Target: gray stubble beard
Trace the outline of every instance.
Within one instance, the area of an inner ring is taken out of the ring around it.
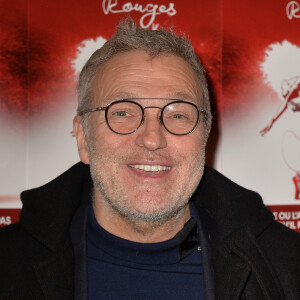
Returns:
[[[179,218],[185,211],[190,199],[197,187],[203,175],[205,159],[205,147],[206,143],[202,143],[201,156],[197,159],[196,168],[194,165],[194,172],[198,175],[190,189],[189,193],[185,197],[185,201],[180,201],[182,195],[176,194],[177,199],[171,207],[162,211],[156,211],[149,214],[144,212],[133,211],[125,205],[127,195],[123,194],[122,193],[123,201],[120,200],[121,197],[117,195],[108,195],[105,186],[105,180],[101,181],[101,173],[104,173],[101,169],[101,161],[105,161],[101,157],[94,144],[90,140],[89,145],[90,168],[95,190],[96,189],[100,193],[106,203],[112,210],[115,213],[134,226],[140,223],[144,223],[153,228],[156,228],[166,223],[172,219]],[[117,191],[114,187],[118,182],[110,182],[106,184],[114,184],[110,190]],[[182,193],[183,189],[180,190]]]

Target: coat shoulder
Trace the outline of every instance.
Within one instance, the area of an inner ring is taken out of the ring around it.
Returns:
[[[257,237],[257,242],[263,250],[270,263],[271,263],[284,289],[286,299],[300,299],[300,235],[298,232],[294,231],[279,223],[274,221],[262,234]]]

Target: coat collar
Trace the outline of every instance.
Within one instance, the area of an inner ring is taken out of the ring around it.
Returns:
[[[198,208],[202,207],[210,214],[214,229],[217,231],[215,233],[218,237],[218,239],[223,240],[233,232],[241,228],[246,227],[250,229],[252,233],[256,236],[260,234],[273,222],[274,218],[273,214],[265,207],[260,196],[256,193],[248,190],[236,184],[215,170],[207,166],[206,165],[203,177],[197,189],[192,198],[192,200]]]
[[[92,182],[88,166],[82,163],[78,163],[72,167],[55,179],[45,185],[38,188],[26,191],[21,194],[21,199],[23,203],[23,208],[20,217],[20,222],[25,228],[30,233],[43,244],[53,251],[56,251],[65,241],[69,233],[69,227],[74,214],[81,203],[82,199],[82,194],[85,194],[92,189]]]

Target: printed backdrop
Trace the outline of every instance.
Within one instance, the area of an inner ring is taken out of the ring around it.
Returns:
[[[176,32],[185,32],[193,44],[199,56],[207,69],[213,104],[214,124],[207,152],[207,163],[238,183],[261,194],[265,203],[274,213],[277,220],[300,232],[300,34],[300,1],[277,1],[265,0],[258,3],[254,1],[220,0],[187,0],[183,1],[149,0],[126,1],[120,0],[75,0],[20,0],[10,1],[0,0],[0,155],[0,227],[18,220],[21,204],[20,191],[44,184],[78,161],[75,139],[72,135],[72,122],[76,109],[76,79],[81,68],[91,53],[111,37],[119,20],[129,13],[141,27],[155,30],[161,26],[174,28]]]

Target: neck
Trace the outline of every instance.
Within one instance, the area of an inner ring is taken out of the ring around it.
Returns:
[[[163,222],[153,222],[138,220],[131,220],[123,216],[103,201],[98,201],[95,197],[93,206],[96,219],[100,226],[110,233],[124,239],[136,242],[145,243],[155,243],[165,241],[172,238],[183,228],[185,223],[190,219],[190,210],[189,205],[184,206],[176,215],[167,221]]]

